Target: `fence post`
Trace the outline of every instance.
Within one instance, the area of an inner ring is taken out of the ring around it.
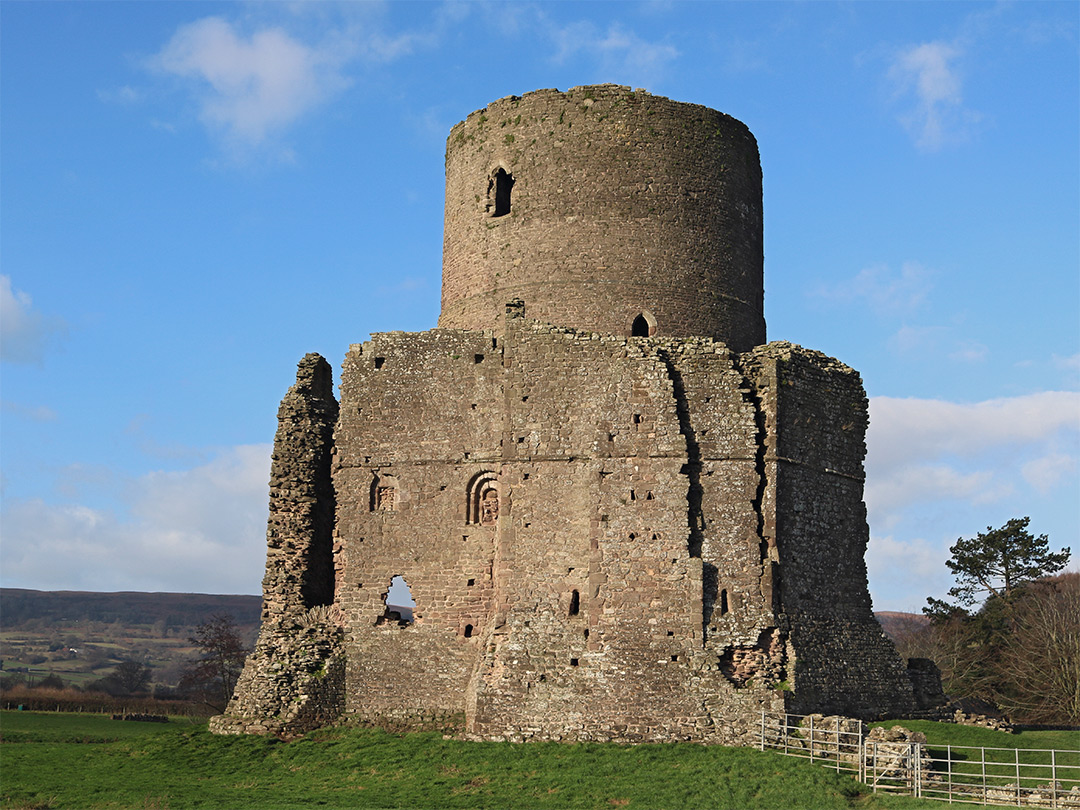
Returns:
[[[1021,781],[1020,772],[1019,749],[1014,749],[1015,755],[1016,794],[1016,802],[1017,806],[1021,806]]]
[[[879,770],[877,761],[878,747],[877,742],[872,743],[872,760],[873,784],[874,792],[877,793],[878,777]]]
[[[813,714],[809,718],[810,722],[809,727],[810,755],[810,761],[813,762],[814,760],[814,729]]]
[[[951,804],[953,800],[953,785],[951,765],[952,760],[951,755],[951,745],[947,745],[946,757],[947,769],[948,801]],[[985,777],[983,781],[985,787]]]
[[[981,777],[982,795],[983,803],[986,803],[987,797],[987,787],[986,764],[985,748],[980,748],[981,756]]]
[[[857,752],[858,762],[858,778],[860,782],[866,784],[866,774],[864,734],[864,725],[860,718],[858,728]]]
[[[914,761],[912,770],[914,777],[913,791],[912,795],[917,798],[921,796],[921,781],[922,783],[920,746],[918,742],[912,742],[909,746],[909,757],[913,757]]]
[[[1051,748],[1051,807],[1055,809],[1058,805],[1057,798],[1056,756],[1056,750]]]
[[[761,715],[760,749],[764,752],[765,748],[766,719],[765,710],[762,710]]]
[[[839,716],[836,716],[835,721],[835,742],[836,770],[838,774],[840,770],[840,756],[841,752],[840,747],[840,721]]]

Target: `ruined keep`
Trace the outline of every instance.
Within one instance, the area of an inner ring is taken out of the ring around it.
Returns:
[[[867,717],[908,713],[917,706],[908,672],[872,614],[864,561],[868,530],[862,497],[867,402],[858,373],[835,360],[788,343],[766,343],[763,313],[762,180],[756,141],[744,124],[717,111],[609,84],[500,99],[455,125],[448,138],[442,307],[438,328],[423,333],[382,333],[348,349],[336,402],[330,366],[308,354],[281,405],[273,458],[262,631],[226,713],[210,724],[215,732],[296,734],[340,719],[412,726],[451,724],[487,739],[690,740],[733,744],[746,739],[763,709]],[[386,606],[387,589],[402,576],[416,602],[411,620]]]

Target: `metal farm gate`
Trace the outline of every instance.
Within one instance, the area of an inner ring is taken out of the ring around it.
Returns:
[[[868,728],[860,721],[846,718],[762,713],[759,734],[759,748],[814,761],[838,772],[846,772],[878,792],[889,792],[954,803],[1080,809],[1080,751],[998,748],[948,745],[938,746],[908,740],[868,739]]]

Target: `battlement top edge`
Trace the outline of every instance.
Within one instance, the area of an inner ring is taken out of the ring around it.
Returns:
[[[754,138],[746,124],[728,113],[700,104],[675,100],[665,96],[653,94],[646,89],[611,83],[601,84],[576,86],[564,91],[554,88],[546,88],[528,91],[520,95],[508,95],[490,102],[485,106],[470,113],[451,128],[448,138],[448,143],[460,127],[477,120],[482,116],[495,114],[507,108],[538,101],[553,100],[560,97],[570,103],[581,96],[594,101],[610,98],[624,97],[633,98],[646,98],[653,102],[675,105],[688,111],[703,111],[708,114],[721,116],[746,130],[746,134]]]

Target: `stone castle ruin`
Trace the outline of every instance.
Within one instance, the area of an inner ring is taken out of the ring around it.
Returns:
[[[745,741],[764,709],[867,717],[911,712],[917,701],[908,672],[872,614],[864,561],[868,532],[863,496],[867,402],[858,373],[833,359],[786,342],[766,343],[763,309],[762,180],[756,140],[742,123],[720,112],[612,85],[504,97],[452,128],[447,145],[442,307],[438,328],[420,333],[383,332],[349,348],[338,401],[327,361],[308,354],[281,405],[273,455],[262,631],[226,713],[211,722],[215,732],[293,734],[343,720],[403,726],[457,725],[478,739]],[[387,606],[388,590],[400,576],[416,601],[411,618]]]

